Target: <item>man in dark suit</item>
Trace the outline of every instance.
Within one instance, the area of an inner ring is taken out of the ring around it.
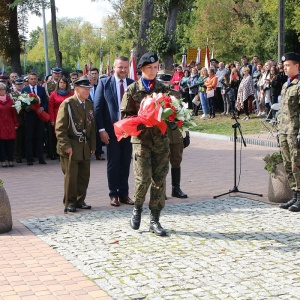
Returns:
[[[125,57],[117,57],[114,63],[114,75],[100,80],[98,84],[94,99],[95,116],[97,131],[99,132],[101,141],[105,143],[107,147],[107,173],[110,201],[111,206],[118,206],[122,203],[133,205],[134,203],[128,195],[129,191],[128,181],[132,150],[132,146],[130,141],[130,137],[124,138],[119,142],[118,142],[114,132],[113,124],[121,119],[120,108],[122,99],[124,92],[133,81],[127,77],[129,70],[129,60]]]
[[[46,164],[46,163],[43,157],[43,137],[45,130],[45,122],[39,119],[36,112],[31,110],[25,112],[24,118],[25,128],[25,137],[26,147],[25,145],[26,153],[27,165],[33,165],[33,146],[34,142],[33,140],[35,136],[36,153],[40,164]],[[40,107],[38,112],[44,111],[43,110],[47,111],[48,107],[48,103],[46,93],[44,88],[38,85],[38,78],[36,73],[30,73],[28,77],[28,85],[22,89],[22,93],[26,92],[28,93],[33,93],[39,96],[40,100]]]

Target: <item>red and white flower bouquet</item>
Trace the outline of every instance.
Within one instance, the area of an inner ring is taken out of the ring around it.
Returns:
[[[14,99],[14,106],[16,109],[18,114],[24,111],[27,111],[32,110],[36,112],[38,116],[41,120],[46,122],[49,121],[50,117],[48,113],[43,110],[41,111],[38,109],[42,106],[40,106],[40,101],[39,96],[33,93],[29,93],[29,94],[25,92],[26,93],[21,94],[17,99]]]
[[[170,95],[162,93],[155,93],[146,97],[141,102],[139,111],[137,116],[120,120],[114,124],[114,128],[118,141],[122,139],[125,135],[134,136],[138,136],[142,131],[137,129],[137,125],[143,124],[147,127],[157,126],[164,135],[168,127],[167,126],[166,122],[176,122],[176,123],[180,130],[185,130],[196,125],[192,120],[191,110],[187,109],[185,105],[182,100]]]

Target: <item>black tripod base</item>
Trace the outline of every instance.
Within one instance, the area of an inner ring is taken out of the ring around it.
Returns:
[[[212,197],[215,199],[221,196],[226,195],[233,193],[239,193],[253,195],[263,197],[263,194],[251,193],[252,192],[239,191],[237,187],[235,186],[234,185],[233,189],[229,190],[229,192],[228,192],[214,196]]]

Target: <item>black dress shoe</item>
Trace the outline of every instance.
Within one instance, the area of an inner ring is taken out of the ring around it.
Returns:
[[[77,208],[84,209],[91,209],[91,206],[86,204],[87,203],[83,203],[81,206],[77,206]]]
[[[43,159],[39,159],[39,164],[46,164],[45,160]]]
[[[29,161],[28,160],[27,165],[32,166],[33,164],[33,162],[31,161]]]
[[[22,163],[22,159],[21,158],[17,158],[16,161],[18,163]]]
[[[71,205],[67,206],[67,210],[66,208],[67,212],[76,212],[76,207],[74,205]]]

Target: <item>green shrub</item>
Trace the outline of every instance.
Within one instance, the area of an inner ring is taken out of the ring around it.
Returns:
[[[282,156],[280,152],[274,152],[276,153],[266,155],[263,159],[265,162],[266,163],[264,168],[270,173],[275,173],[277,168],[277,165],[283,162]]]

